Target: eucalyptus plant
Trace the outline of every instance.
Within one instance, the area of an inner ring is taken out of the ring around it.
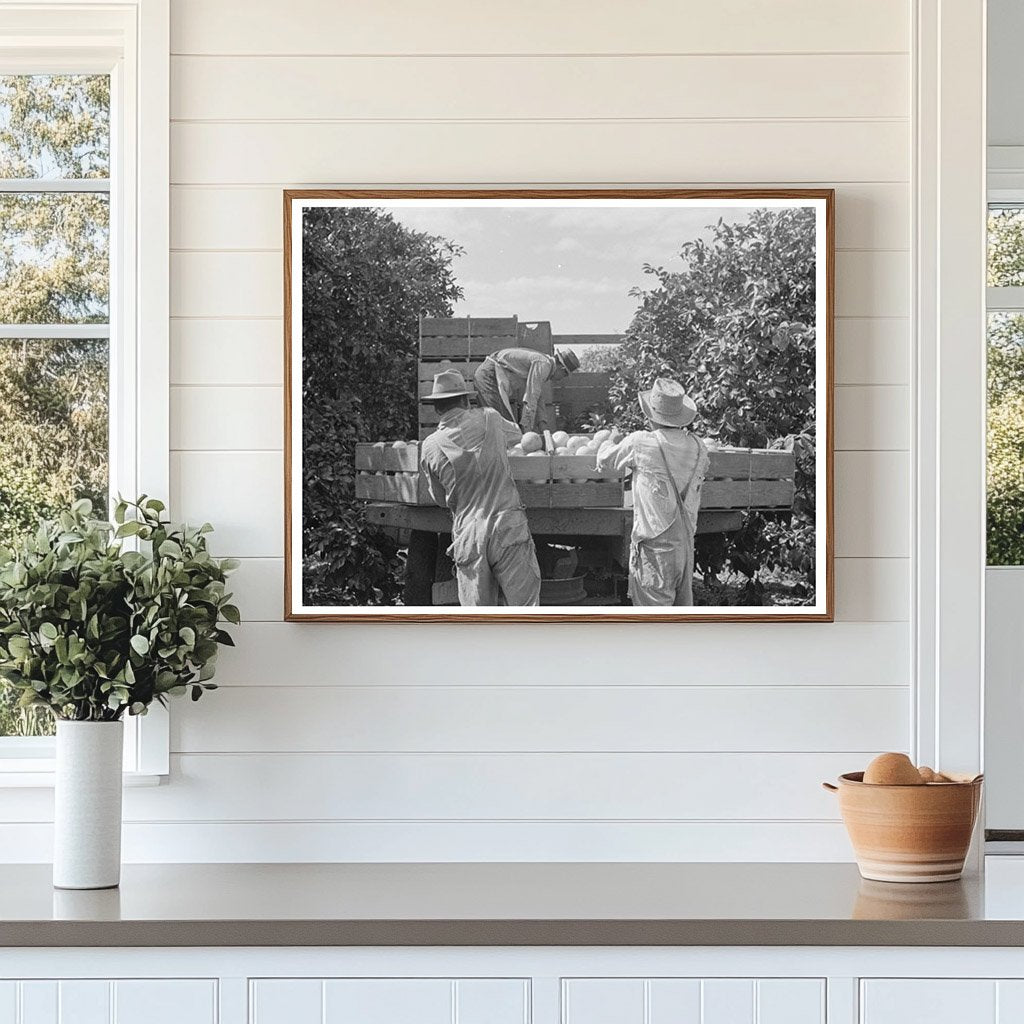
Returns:
[[[226,591],[227,575],[240,564],[234,559],[215,559],[206,548],[210,523],[197,528],[169,523],[160,500],[143,496],[135,501],[118,501],[113,524],[94,518],[89,500],[79,500],[53,520],[41,520],[36,531],[23,537],[12,549],[0,549],[0,677],[20,691],[22,707],[46,706],[59,718],[80,721],[117,721],[126,713],[143,715],[154,700],[166,706],[168,696],[189,694],[194,701],[211,688],[219,645],[234,645],[221,623],[239,623],[239,612]]]

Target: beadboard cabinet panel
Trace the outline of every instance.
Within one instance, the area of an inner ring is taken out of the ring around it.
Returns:
[[[530,1019],[529,982],[521,979],[380,979],[255,979],[250,984],[250,1024],[453,1024],[522,1024]]]
[[[825,1024],[825,983],[819,979],[705,979],[571,979],[563,982],[563,1019],[566,1024]]]
[[[218,1024],[217,981],[213,979],[129,979],[112,980],[92,978],[77,980],[46,980],[0,981],[0,1024],[185,1024]]]

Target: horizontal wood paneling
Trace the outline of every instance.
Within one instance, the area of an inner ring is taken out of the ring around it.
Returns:
[[[124,827],[123,851],[126,862],[157,863],[336,862],[427,861],[450,862],[499,861],[710,861],[743,862],[771,860],[813,862],[850,860],[850,844],[841,821],[617,822],[497,822],[488,820],[477,822],[367,822],[363,821],[161,822],[129,822]],[[0,864],[51,861],[53,826],[46,822],[0,824]]]
[[[555,118],[774,118],[783,110],[789,118],[905,118],[909,100],[908,62],[903,54],[606,57],[561,57],[527,56],[405,57],[175,57],[171,66],[171,111],[173,120],[329,120],[454,119],[545,120]]]
[[[171,183],[328,185],[372,181],[397,184],[522,182],[529,183],[715,182],[736,184],[763,181],[906,182],[909,175],[908,125],[898,121],[750,121],[744,122],[632,121],[369,123],[176,123],[171,126]]]
[[[457,754],[452,753],[221,755],[187,754],[171,756],[175,786],[125,792],[125,820],[360,820],[591,819],[834,819],[838,813],[834,796],[817,784],[870,761],[872,752],[748,754],[741,753]]]
[[[738,687],[723,685],[664,687],[625,686],[561,687],[552,680],[544,687],[402,686],[293,687],[288,694],[288,714],[281,714],[282,690],[264,687],[224,687],[197,704],[182,705],[174,716],[171,746],[173,752],[320,752],[543,751],[606,752],[844,751],[898,748],[908,733],[909,698],[904,687]],[[784,717],[774,714],[779,706],[787,708]]]
[[[837,601],[836,615],[837,621],[856,622],[906,621],[909,617],[910,564],[908,559],[894,558],[838,558],[835,565]],[[244,620],[248,622],[279,622],[283,614],[283,558],[245,558],[236,574],[231,577],[231,589],[235,594]]]
[[[837,554],[850,557],[867,556],[902,558],[910,556],[910,455],[898,452],[843,452],[835,455],[835,548]]]
[[[176,185],[171,191],[171,244],[173,249],[269,249],[280,250],[282,243],[282,186],[256,186]],[[866,249],[906,249],[909,245],[909,187],[905,184],[851,184],[843,185],[836,197],[836,241],[839,248]],[[832,182],[824,181],[792,185],[806,188],[831,187]],[[785,188],[788,184],[777,182],[763,187]]]
[[[279,384],[283,379],[283,322],[277,317],[266,319],[176,319],[171,322],[171,383],[175,385],[247,385]],[[910,326],[907,318],[880,318],[865,317],[837,319],[835,331],[835,369],[837,384],[880,385],[908,384],[910,377]]]
[[[211,535],[211,547],[221,553],[235,552],[249,556],[283,556],[283,456],[281,452],[222,452],[171,453],[171,514],[182,520],[194,523],[213,522],[217,531]]]
[[[125,857],[130,860],[849,859],[849,842],[820,780],[863,766],[874,749],[905,747],[910,713],[910,455],[908,410],[912,355],[910,323],[910,4],[881,0],[790,0],[783,6],[743,0],[707,4],[528,1],[500,8],[453,0],[439,7],[406,0],[375,7],[343,0],[173,0],[172,165],[172,512],[215,523],[214,550],[246,559],[232,583],[246,620],[218,665],[222,689],[172,713],[175,753],[170,784],[126,793]],[[282,624],[283,473],[282,458],[281,188],[306,185],[671,183],[837,187],[836,381],[836,480],[837,624],[734,624],[422,627]],[[0,861],[50,857],[52,792],[12,789],[0,808]]]
[[[281,450],[283,445],[283,397],[280,388],[257,386],[171,387],[171,447],[177,450]],[[852,386],[836,389],[836,450],[907,450],[909,446],[909,389],[905,387],[873,387]]]
[[[172,253],[171,315],[206,318],[252,316],[281,317],[283,308],[282,261],[280,253],[259,251],[190,251]],[[836,253],[836,312],[840,317],[906,317],[909,311],[909,253],[902,251],[849,250]]]
[[[246,623],[234,630],[239,647],[220,652],[217,680],[224,684],[279,686],[300,683],[337,685],[391,683],[431,686],[454,682],[490,686],[558,683],[588,687],[598,683],[660,685],[711,684],[720,679],[735,685],[908,685],[910,632],[905,623],[837,623],[823,629],[799,623],[751,624],[712,623],[650,624],[577,624],[568,629],[540,624],[451,626],[440,628],[406,624],[334,625],[277,622]],[[437,670],[449,661],[454,643],[458,651],[456,677]],[[685,662],[680,662],[680,647],[685,646]]]
[[[837,558],[835,562],[836,604],[836,621],[864,622],[873,621],[902,621],[910,619],[910,586],[911,566],[908,558]]]
[[[865,318],[839,318],[835,325],[835,376],[837,384],[867,384],[890,385],[909,384],[912,346],[909,320],[905,318]]]
[[[280,385],[283,381],[283,322],[279,319],[260,320],[243,319],[239,320],[172,320],[170,327],[170,384],[175,385]]]
[[[896,450],[908,450],[910,446],[911,394],[908,386],[842,386],[835,389],[835,449],[841,451]]]
[[[170,393],[171,431],[171,449],[176,450],[283,450],[283,393],[280,387],[205,386],[201,387],[172,387]]]
[[[236,0],[175,0],[171,22],[172,53],[420,54],[425,53],[670,53],[906,51],[909,47],[909,8],[886,0],[845,0],[822,7],[820,0],[788,0],[784,8],[754,0],[722,0],[712,5],[681,5],[673,0],[654,0],[639,6],[613,0],[574,0],[553,5],[543,0],[526,0],[511,7],[482,6],[469,0],[449,0],[442,6],[424,5],[416,0],[391,0],[376,18],[354,0],[296,0],[284,6],[276,0],[251,0],[240,13]]]
[[[212,521],[219,527],[213,541],[216,550],[242,557],[273,557],[283,555],[283,460],[281,452],[215,452],[191,451],[172,453],[171,466],[172,501],[175,514],[187,520]],[[901,452],[837,452],[835,456],[836,494],[836,555],[842,557],[909,557],[909,456]]]

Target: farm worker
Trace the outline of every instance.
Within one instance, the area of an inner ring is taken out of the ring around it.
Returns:
[[[522,437],[520,429],[491,409],[469,409],[469,389],[459,370],[448,370],[434,376],[433,392],[420,401],[433,403],[440,417],[437,430],[421,443],[421,468],[435,503],[453,512],[452,544],[448,552],[455,562],[460,606],[534,606],[539,604],[540,572],[526,514],[508,462],[507,446]]]
[[[497,352],[487,357],[474,374],[479,403],[484,407],[496,410],[505,419],[520,426],[523,432],[535,431],[541,433],[546,429],[553,429],[555,425],[543,400],[542,390],[545,383],[563,379],[581,365],[578,357],[571,350],[563,350],[552,356],[526,348],[509,348]]]
[[[597,470],[631,470],[634,511],[629,567],[629,595],[634,606],[693,605],[694,540],[701,490],[709,460],[705,444],[687,428],[696,416],[696,405],[678,382],[659,377],[650,391],[640,392],[639,402],[651,429],[632,432],[619,443],[602,449],[597,458]]]

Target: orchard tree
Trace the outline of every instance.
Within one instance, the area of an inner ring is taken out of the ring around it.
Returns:
[[[1024,314],[998,313],[989,315],[988,334],[987,534],[987,561],[993,565],[1024,565]],[[991,211],[988,221],[988,284],[994,288],[1024,285],[1024,211],[1016,208]]]
[[[7,544],[43,517],[81,497],[88,497],[100,512],[106,507],[108,449],[107,402],[108,355],[105,341],[0,339],[0,544]],[[74,324],[106,322],[109,296],[108,247],[109,204],[105,194],[93,192],[0,192],[0,324]],[[109,77],[81,75],[0,75],[0,179],[106,178],[109,174]],[[50,732],[47,721],[17,710],[6,691],[0,688],[0,735]]]
[[[631,429],[644,425],[636,395],[662,376],[678,379],[697,402],[699,433],[724,445],[793,448],[797,458],[797,488],[792,519],[788,524],[749,514],[740,533],[698,539],[698,565],[707,576],[716,574],[727,564],[751,579],[744,600],[763,604],[760,573],[766,567],[794,574],[802,581],[802,599],[810,599],[814,566],[816,319],[815,215],[808,209],[756,209],[742,222],[728,224],[721,220],[709,229],[710,235],[681,245],[682,270],[646,265],[643,270],[653,279],[652,287],[634,291],[640,305],[627,331],[619,365],[613,372],[612,398],[617,420]]]
[[[447,240],[405,228],[387,211],[365,208],[313,208],[303,213],[303,577],[305,602],[316,605],[396,604],[402,587],[403,565],[397,543],[364,520],[363,503],[354,499],[354,446],[357,441],[412,439],[418,435],[418,316],[451,316],[454,302],[461,297],[450,266],[460,249]]]

